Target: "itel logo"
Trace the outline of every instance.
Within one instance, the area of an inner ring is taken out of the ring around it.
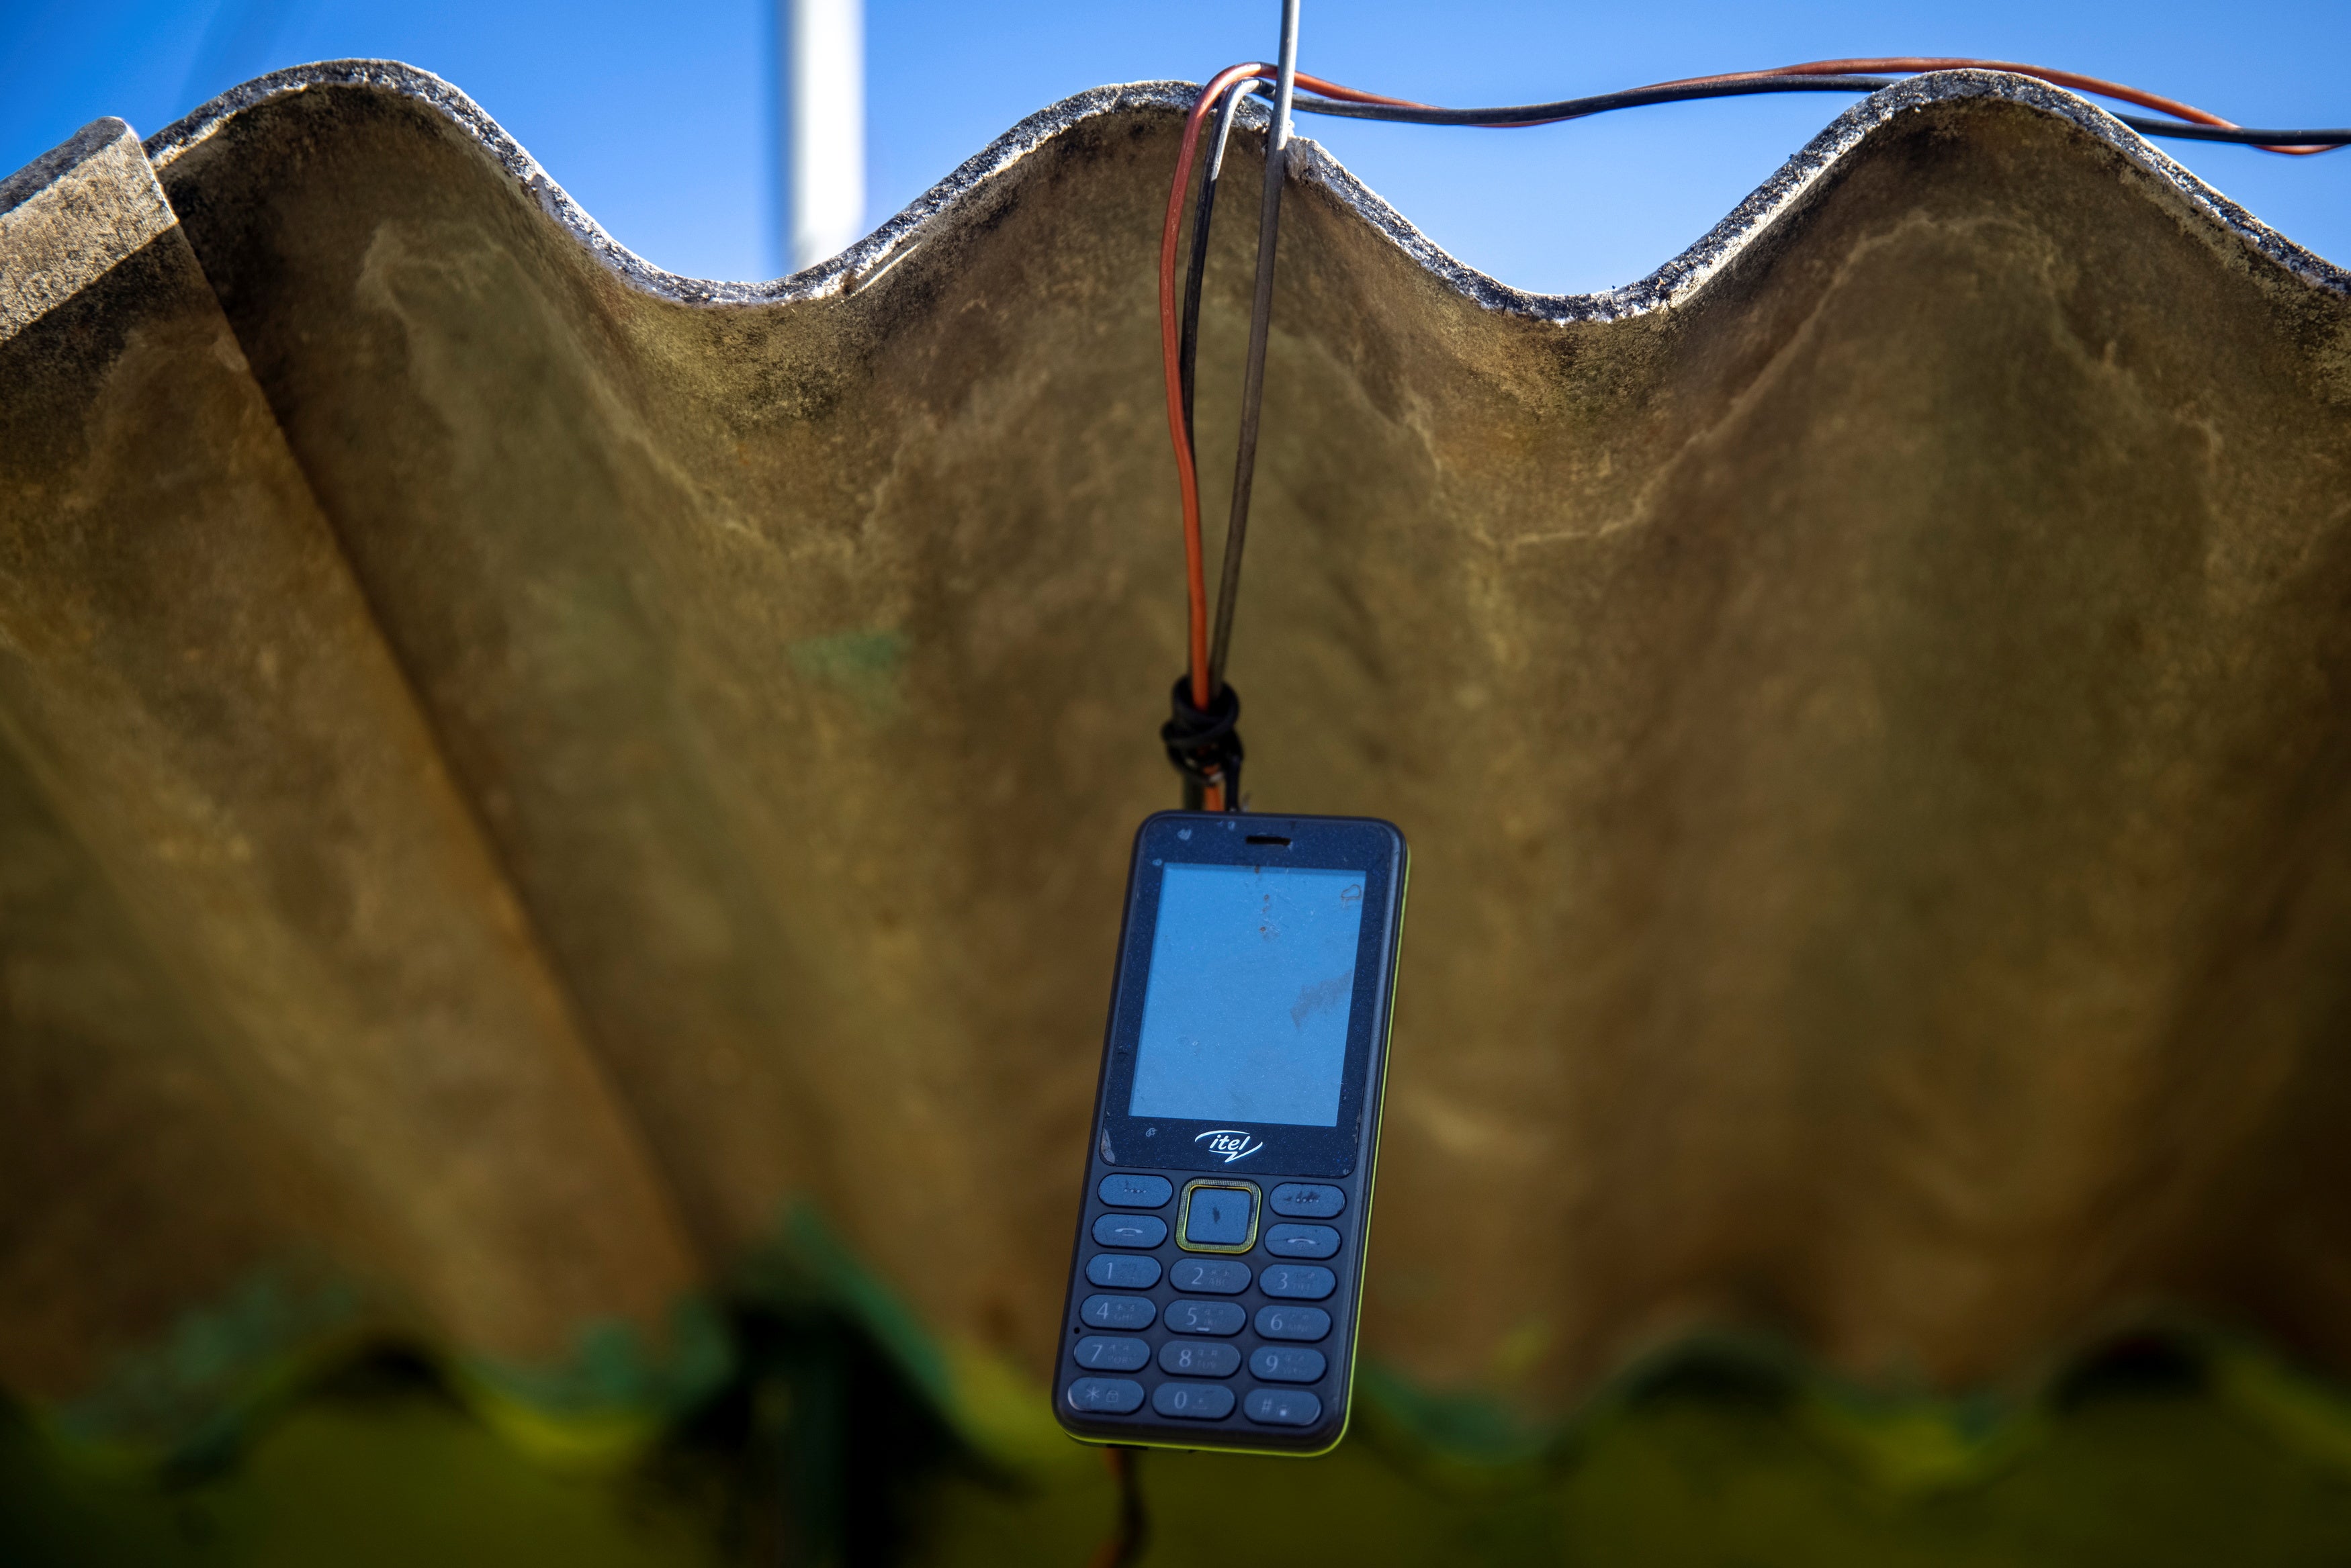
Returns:
[[[1264,1146],[1261,1141],[1252,1141],[1250,1134],[1238,1129],[1213,1129],[1196,1136],[1195,1143],[1205,1143],[1208,1153],[1221,1158],[1224,1163],[1229,1164],[1259,1151]]]

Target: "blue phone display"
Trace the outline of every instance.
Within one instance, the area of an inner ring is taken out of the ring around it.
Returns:
[[[1130,1116],[1331,1127],[1338,1121],[1366,880],[1359,871],[1170,864],[1164,870],[1129,1111]]]

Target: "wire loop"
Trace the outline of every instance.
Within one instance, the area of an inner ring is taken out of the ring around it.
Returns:
[[[1188,675],[1177,679],[1171,691],[1171,716],[1160,732],[1170,762],[1184,777],[1186,809],[1238,809],[1244,749],[1237,728],[1240,713],[1240,698],[1229,683],[1223,684],[1205,710],[1191,701],[1191,683]]]

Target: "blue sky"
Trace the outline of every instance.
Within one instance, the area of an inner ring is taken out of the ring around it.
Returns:
[[[760,278],[779,272],[772,9],[756,0],[670,0],[670,4],[266,0],[0,0],[0,171],[16,167],[100,114],[120,114],[147,135],[234,82],[297,61],[349,57],[397,57],[444,75],[485,105],[619,239],[664,267],[705,277]],[[1562,3],[1307,0],[1301,59],[1310,70],[1378,90],[1444,103],[1524,101],[1830,55],[1933,53],[2020,58],[2136,82],[2250,123],[2351,124],[2351,7],[2305,6],[2279,20],[2208,5],[1808,3],[1686,0],[1657,13]],[[1844,100],[1804,96],[1648,109],[1575,125],[1506,133],[1312,122],[1305,128],[1432,236],[1470,264],[1524,288],[1574,291],[1631,282],[1687,245],[1838,111]],[[1100,82],[1172,77],[1198,80],[1223,64],[1271,52],[1273,0],[1037,0],[1020,5],[869,0],[870,227],[1035,107]],[[2173,154],[2274,226],[2332,258],[2351,264],[2351,152],[2304,160],[2173,142]]]

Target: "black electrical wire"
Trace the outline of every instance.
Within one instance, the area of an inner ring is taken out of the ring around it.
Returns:
[[[1218,109],[1195,206],[1192,239],[1184,294],[1179,372],[1182,385],[1182,406],[1187,444],[1194,441],[1194,399],[1200,301],[1217,193],[1232,125],[1241,101],[1257,84],[1244,81],[1228,91]]]
[[[1906,78],[1848,75],[1778,77],[1688,86],[1660,86],[1538,104],[1462,109],[1355,103],[1309,96],[1295,99],[1296,111],[1334,117],[1428,125],[1476,127],[1531,126],[1563,122],[1630,108],[1723,98],[1792,92],[1872,93],[1896,85]],[[2143,135],[2251,145],[2338,146],[2351,144],[2351,130],[2277,130],[2215,127],[2172,119],[2118,113],[2115,119]]]
[[[2114,118],[2140,134],[2212,142],[2272,146],[2335,147],[2351,145],[2351,129],[2280,130],[2234,127],[2214,127],[2128,115],[2117,115]]]
[[[1222,807],[1238,810],[1240,774],[1246,750],[1238,732],[1238,694],[1217,678],[1207,710],[1193,706],[1189,676],[1178,679],[1171,693],[1171,719],[1160,732],[1171,762],[1183,778],[1183,805],[1186,810],[1201,809],[1213,784]],[[1195,202],[1191,243],[1183,295],[1178,350],[1178,369],[1183,439],[1196,472],[1197,460],[1195,408],[1199,309],[1217,195],[1232,125],[1242,99],[1263,84],[1245,79],[1228,88],[1217,108],[1210,147]]]
[[[1266,356],[1269,346],[1280,201],[1286,176],[1296,81],[1301,0],[1283,0],[1280,50],[1267,141],[1254,293],[1229,518],[1223,548],[1208,667],[1211,693],[1222,691],[1249,518],[1260,422]],[[1237,793],[1226,802],[1228,810],[1241,809]]]
[[[1139,1562],[1150,1538],[1149,1517],[1142,1492],[1139,1473],[1142,1449],[1121,1445],[1105,1447],[1104,1459],[1114,1478],[1118,1498],[1118,1514],[1113,1535],[1099,1547],[1088,1568],[1131,1568]]]
[[[1281,54],[1272,93],[1256,282],[1233,493],[1207,665],[1209,712],[1192,708],[1184,680],[1177,683],[1172,723],[1162,731],[1172,760],[1186,775],[1186,805],[1196,808],[1211,784],[1226,809],[1239,810],[1238,700],[1224,680],[1246,537],[1260,418],[1281,187],[1285,180],[1290,110],[1332,117],[1426,125],[1504,128],[1558,123],[1637,107],[1788,92],[1876,93],[1909,78],[1849,73],[1762,75],[1657,86],[1536,104],[1459,109],[1294,95],[1298,0],[1284,0]],[[1184,448],[1196,468],[1195,400],[1200,305],[1217,188],[1233,124],[1243,97],[1269,87],[1261,78],[1234,82],[1217,109],[1212,144],[1196,202],[1182,304],[1177,360]],[[2116,120],[2141,135],[2259,147],[2276,152],[2315,152],[2351,144],[2351,129],[2281,130],[2201,124],[2190,119],[2116,113]],[[1219,766],[1203,774],[1195,735],[1211,732],[1223,752]],[[2091,92],[2110,85],[2076,79],[2064,85]]]
[[[1720,98],[1790,92],[1876,92],[1907,78],[1842,75],[1776,78],[1681,87],[1655,87],[1531,105],[1459,109],[1346,102],[1315,96],[1298,96],[1292,102],[1296,112],[1394,122],[1468,127],[1528,127],[1568,121],[1626,109]],[[1185,287],[1181,374],[1187,433],[1191,427],[1199,308],[1217,179],[1240,99],[1265,85],[1252,80],[1233,87],[1220,105],[1196,209],[1191,253]],[[2351,129],[2284,130],[2217,127],[2131,114],[2114,117],[2139,134],[2229,144],[2325,146],[2351,145]]]
[[[1310,96],[1299,99],[1294,106],[1299,112],[1429,125],[1476,127],[1530,126],[1562,122],[1625,109],[1709,99],[1783,92],[1876,91],[1902,78],[1868,77],[1823,76],[1775,78],[1689,86],[1660,86],[1539,104],[1478,109],[1463,109],[1354,103]]]

